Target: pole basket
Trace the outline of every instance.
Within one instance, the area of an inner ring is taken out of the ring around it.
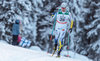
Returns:
[[[66,56],[69,57],[69,55]]]

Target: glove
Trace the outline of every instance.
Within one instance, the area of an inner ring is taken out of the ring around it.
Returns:
[[[50,40],[52,40],[52,36],[51,34]]]
[[[70,28],[69,30],[70,34],[72,32],[72,28]]]

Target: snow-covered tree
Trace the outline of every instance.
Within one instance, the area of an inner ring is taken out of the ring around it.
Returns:
[[[71,37],[71,41],[75,42],[74,43],[73,47],[75,48],[76,52],[77,52],[84,55],[88,56],[90,58],[94,59],[95,61],[99,61],[100,59],[99,60],[100,54],[99,54],[100,52],[100,43],[99,45],[100,40],[100,36],[99,33],[100,35],[99,29],[100,31],[100,24],[99,26],[100,22],[100,17],[99,19],[100,15],[100,12],[99,14],[100,8],[100,1],[98,0],[93,1],[95,0],[67,0],[67,1],[69,5],[69,9],[70,7],[71,12],[73,15],[74,21],[74,25],[73,32]]]
[[[32,40],[32,41],[36,39],[36,20],[33,19],[36,17],[36,14],[34,14],[35,10],[33,8],[32,2],[27,0],[3,0],[1,1],[0,2],[0,25],[2,25],[0,28],[3,28],[0,30],[1,32],[1,34],[0,37],[1,35],[0,39],[7,40],[5,41],[11,42],[12,38],[12,26],[16,19],[20,20],[22,24],[23,32],[21,33],[22,35],[22,37],[26,37],[31,40]]]
[[[22,27],[23,31],[21,33],[23,38],[24,37],[25,37],[30,40],[33,41],[34,45],[37,45],[44,50],[48,49],[48,50],[52,51],[53,45],[53,41],[50,41],[49,38],[50,35],[52,30],[53,25],[53,21],[50,20],[51,16],[51,14],[62,2],[66,2],[67,6],[73,17],[74,23],[73,30],[71,34],[70,35],[70,39],[71,41],[70,46],[71,50],[75,51],[81,54],[88,56],[90,58],[95,60],[96,61],[100,61],[100,43],[99,45],[100,39],[100,31],[99,33],[100,27],[100,1],[98,0],[0,0],[0,39],[3,40],[4,40],[10,43],[12,40],[12,26],[16,19],[19,19],[21,21],[22,25]],[[65,37],[65,40],[67,40],[67,37]],[[66,43],[65,44],[66,46]]]

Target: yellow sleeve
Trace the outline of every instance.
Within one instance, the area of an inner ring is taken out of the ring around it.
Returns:
[[[70,28],[74,27],[73,26],[73,20],[71,20],[71,24]]]
[[[55,15],[50,15],[53,17]]]

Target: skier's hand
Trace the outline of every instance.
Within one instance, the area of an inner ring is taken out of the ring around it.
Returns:
[[[52,36],[51,34],[50,40],[52,40]]]
[[[52,35],[50,33],[49,36],[50,42],[52,39]]]
[[[70,28],[69,30],[70,34],[72,32],[72,28]]]

